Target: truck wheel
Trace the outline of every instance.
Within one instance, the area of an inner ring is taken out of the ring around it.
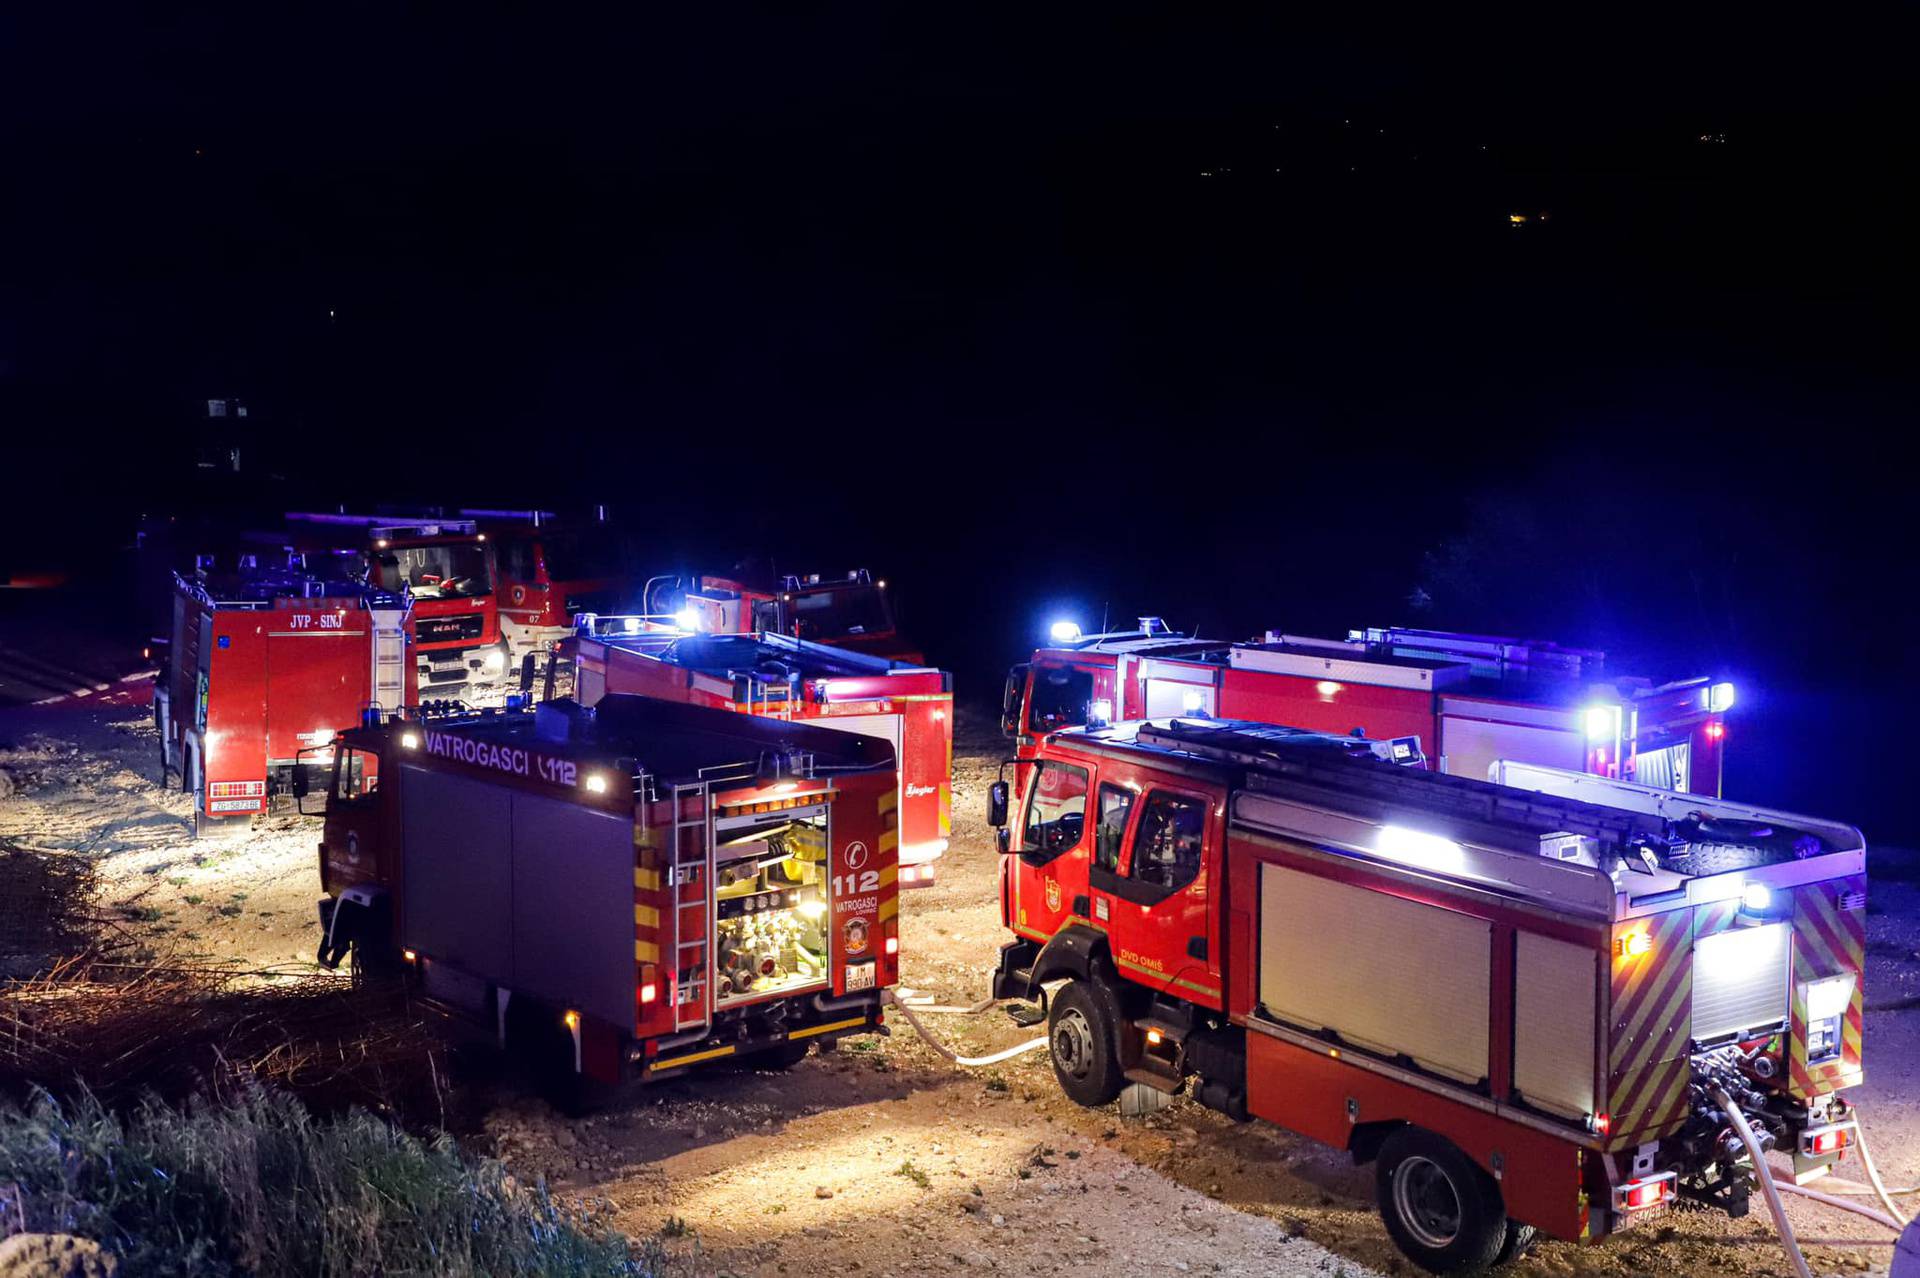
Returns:
[[[1053,996],[1048,1021],[1049,1049],[1057,1079],[1067,1096],[1082,1106],[1095,1107],[1112,1102],[1122,1090],[1123,1080],[1116,1049],[1117,1015],[1113,1009],[1111,995],[1098,984],[1074,979]]]
[[[1496,1183],[1452,1143],[1425,1129],[1410,1126],[1397,1129],[1384,1143],[1377,1163],[1377,1194],[1386,1228],[1401,1251],[1422,1268],[1437,1274],[1486,1269],[1499,1259],[1508,1238],[1508,1220]]]
[[[1535,1239],[1536,1232],[1534,1226],[1521,1224],[1509,1218],[1502,1245],[1493,1263],[1497,1266],[1510,1262],[1525,1254],[1531,1247]]]
[[[381,941],[366,939],[355,939],[351,947],[349,961],[350,978],[353,988],[367,989],[389,987],[404,978],[406,969],[399,954]]]

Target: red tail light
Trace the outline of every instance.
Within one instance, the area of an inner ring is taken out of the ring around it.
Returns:
[[[1801,1152],[1806,1155],[1816,1156],[1839,1152],[1847,1148],[1851,1142],[1851,1129],[1843,1124],[1805,1131],[1800,1138]]]
[[[1629,1213],[1661,1206],[1671,1198],[1676,1179],[1675,1173],[1669,1172],[1628,1182],[1615,1188],[1615,1206],[1618,1211]]]

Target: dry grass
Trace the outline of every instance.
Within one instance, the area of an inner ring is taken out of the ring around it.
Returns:
[[[496,1161],[465,1159],[448,1137],[425,1142],[363,1112],[320,1121],[292,1097],[255,1087],[219,1105],[201,1102],[180,1109],[149,1101],[120,1114],[87,1096],[62,1104],[42,1094],[23,1106],[0,1103],[0,1232],[65,1232],[96,1239],[119,1257],[122,1278],[150,1275],[458,1275],[652,1278],[659,1272],[656,1249],[640,1250],[603,1224],[595,1208],[557,1203],[542,1185],[520,1186]]]
[[[197,1095],[222,1097],[256,1083],[291,1092],[325,1113],[354,1106],[430,1119],[443,1112],[446,1071],[442,1042],[397,989],[355,989],[343,978],[320,976],[281,977],[266,981],[253,974],[109,965],[81,960],[61,964],[36,979],[0,987],[0,1092],[22,1098],[35,1087],[68,1097],[87,1092],[109,1105],[123,1105],[148,1095],[175,1102]]]

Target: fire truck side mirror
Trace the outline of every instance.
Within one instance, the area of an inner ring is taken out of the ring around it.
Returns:
[[[291,780],[291,789],[294,796],[297,800],[304,799],[310,791],[310,784],[308,774],[305,766],[298,763],[292,771]]]
[[[988,795],[988,825],[1001,829],[1007,826],[1009,815],[1009,787],[1007,781],[999,780],[990,785]]]

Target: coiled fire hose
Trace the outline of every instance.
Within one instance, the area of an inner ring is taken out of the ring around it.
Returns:
[[[919,1020],[913,1007],[899,999],[890,988],[883,991],[883,1002],[896,1008],[904,1014],[911,1027],[932,1050],[954,1065],[971,1068],[993,1065],[1048,1045],[1048,1038],[1044,1035],[999,1052],[979,1057],[961,1056],[935,1038]],[[988,999],[972,1007],[926,1007],[919,1010],[973,1014],[991,1006],[995,1000]]]

